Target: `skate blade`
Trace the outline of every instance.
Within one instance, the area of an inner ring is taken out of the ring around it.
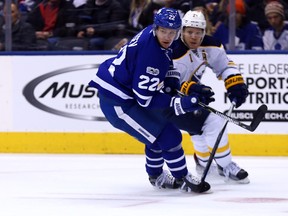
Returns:
[[[211,181],[218,181],[220,180],[226,182],[224,183],[235,184],[249,184],[250,182],[249,178],[247,177],[243,179],[239,180],[235,180],[230,178],[227,179],[226,177],[221,175],[214,169],[211,171],[209,171],[206,178],[208,182]],[[203,168],[202,170],[198,169],[196,169],[196,173],[200,179],[203,174]]]
[[[239,180],[235,180],[230,178],[226,179],[228,178],[222,177],[224,178],[224,182],[226,183],[233,184],[249,184],[250,182],[249,178],[247,177],[243,179]]]
[[[185,194],[187,194],[190,195],[188,194],[193,195],[200,195],[204,194],[202,195],[209,194],[213,193],[213,190],[210,188],[208,191],[202,192],[201,193],[192,191],[188,191],[179,189],[180,193]]]

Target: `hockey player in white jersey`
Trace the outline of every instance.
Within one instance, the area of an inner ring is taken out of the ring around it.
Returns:
[[[227,94],[230,100],[236,100],[236,108],[242,105],[248,95],[248,89],[244,81],[242,76],[233,61],[229,59],[222,45],[212,37],[205,34],[206,23],[204,15],[199,11],[188,11],[182,19],[182,25],[181,38],[178,39],[173,47],[174,53],[173,59],[174,65],[180,72],[181,92],[187,95],[198,89],[202,92],[206,90],[194,84],[199,82],[206,67],[210,67],[217,77],[223,81],[227,90]],[[194,156],[196,163],[196,169],[199,173],[203,172],[209,158],[211,150],[224,123],[224,119],[203,109],[200,113],[190,113],[183,117],[183,121],[175,120],[179,128],[185,130],[191,134],[191,139],[194,145],[195,152]],[[218,147],[215,158],[216,163],[210,167],[210,173],[216,170],[221,176],[225,176],[227,180],[232,180],[241,183],[249,183],[248,174],[245,170],[239,167],[232,159],[231,152],[228,141],[227,128]],[[195,76],[190,81],[191,72],[197,70]],[[187,125],[187,122],[198,122],[198,127],[194,124]],[[211,89],[206,88],[207,94],[211,94]],[[167,85],[173,85],[173,81],[169,81]]]
[[[171,188],[175,189],[179,188],[183,191],[200,193],[210,190],[210,185],[206,182],[202,182],[188,172],[185,156],[181,143],[182,139],[182,135],[180,130],[164,116],[161,114],[161,110],[171,108],[175,116],[181,115],[201,108],[198,104],[199,98],[192,94],[182,97],[172,97],[162,92],[163,82],[167,73],[172,75],[177,72],[173,70],[173,64],[170,46],[179,35],[181,27],[181,19],[176,9],[162,8],[156,14],[154,20],[154,25],[149,26],[136,35],[129,43],[122,48],[116,56],[107,60],[101,64],[92,81],[90,81],[89,85],[98,89],[98,94],[100,101],[100,107],[108,121],[115,127],[131,135],[141,142],[145,144],[146,163],[145,166],[151,184],[158,188]],[[163,170],[164,162],[168,167],[170,172]]]

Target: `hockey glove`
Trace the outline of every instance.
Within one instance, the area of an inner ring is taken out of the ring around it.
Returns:
[[[200,101],[208,105],[210,103],[216,100],[213,98],[214,94],[214,93],[211,87],[201,84],[197,84],[196,82],[192,81],[186,81],[181,85],[181,89],[180,91],[186,95],[197,94],[199,98]]]
[[[168,71],[164,80],[164,87],[163,89],[164,93],[168,94],[172,96],[176,95],[177,94],[177,90],[180,90],[180,72],[175,69],[172,69]]]
[[[244,83],[244,79],[243,78],[240,74],[235,74],[237,75],[231,75],[225,79],[225,87],[227,90],[227,95],[229,99],[231,102],[236,100],[236,108],[240,107],[246,100],[247,97],[249,93],[247,85]]]
[[[176,97],[172,97],[171,104],[174,108],[175,113],[177,116],[183,114],[184,114],[187,112],[191,112],[197,110],[201,108],[198,104],[199,100],[197,96],[195,95],[189,95],[191,96]]]

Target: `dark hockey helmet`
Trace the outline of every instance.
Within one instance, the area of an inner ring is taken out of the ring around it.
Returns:
[[[182,22],[179,14],[177,10],[172,8],[162,8],[158,10],[154,17],[154,26],[155,28],[159,26],[165,28],[174,29],[178,31],[182,28],[181,27]]]
[[[179,14],[177,10],[172,8],[162,8],[158,10],[154,17],[154,25],[163,27],[164,28],[168,28],[177,30],[181,28],[181,24],[182,22]]]

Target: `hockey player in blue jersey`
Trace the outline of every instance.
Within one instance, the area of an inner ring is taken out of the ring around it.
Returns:
[[[201,86],[195,84],[199,82],[206,67],[210,67],[219,79],[224,81],[228,96],[231,101],[236,101],[236,108],[242,105],[245,101],[248,94],[248,89],[240,72],[233,61],[229,59],[221,43],[212,37],[205,34],[206,22],[204,15],[199,11],[188,11],[184,16],[182,20],[182,25],[181,36],[173,45],[173,58],[174,66],[180,73],[181,92],[188,95],[192,92],[201,92],[202,95],[209,94],[213,94],[208,87],[202,88],[198,88]],[[179,128],[188,132],[192,135],[191,139],[193,143],[195,152],[194,156],[196,163],[196,169],[200,175],[204,170],[210,155],[209,151],[213,148],[218,135],[224,124],[224,119],[203,109],[201,112],[193,113],[194,112],[187,113],[181,116],[174,116],[171,111],[167,116],[170,116],[170,120],[176,124]],[[216,164],[213,165],[210,173],[217,173],[226,177],[225,180],[234,181],[238,183],[249,183],[248,174],[245,170],[239,167],[236,163],[232,161],[232,157],[228,139],[227,128],[219,144],[215,157]],[[169,89],[178,88],[178,79],[173,77],[165,82],[164,90]],[[193,71],[196,71],[195,75],[189,80]],[[191,122],[198,122],[192,125]]]
[[[131,41],[120,50],[117,56],[109,59],[100,65],[95,77],[90,81],[89,85],[98,89],[98,93],[101,109],[108,121],[115,127],[129,134],[145,144],[146,163],[145,167],[149,177],[150,183],[157,188],[180,188],[181,191],[201,193],[210,190],[210,185],[206,182],[200,183],[199,179],[189,173],[187,167],[184,152],[181,144],[182,138],[182,134],[178,128],[161,115],[157,111],[167,108],[172,107],[176,115],[180,115],[200,109],[198,104],[199,98],[192,94],[188,96],[180,97],[173,97],[161,91],[166,74],[174,75],[177,71],[173,70],[173,64],[170,47],[173,42],[179,35],[181,27],[181,18],[176,10],[168,8],[161,8],[155,16],[153,25],[149,26],[136,35]],[[164,162],[170,171],[163,170]]]

